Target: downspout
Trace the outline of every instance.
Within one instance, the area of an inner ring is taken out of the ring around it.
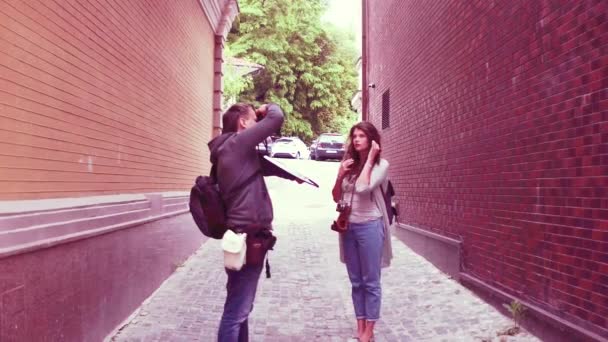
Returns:
[[[215,33],[214,60],[213,98],[213,118],[212,137],[215,137],[221,134],[222,127],[221,123],[223,91],[223,65],[224,61],[223,54],[224,46],[228,33],[230,30],[234,19],[239,12],[238,4],[236,0],[228,0],[225,4],[222,10],[219,24]]]
[[[369,44],[368,41],[368,0],[362,0],[362,87],[362,121],[368,121],[369,103],[369,98],[368,75],[368,60],[369,56],[368,49]]]

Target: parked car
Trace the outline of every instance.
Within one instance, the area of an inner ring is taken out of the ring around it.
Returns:
[[[272,145],[270,153],[270,157],[284,157],[300,159],[309,159],[309,153],[308,148],[303,141],[296,137],[284,137],[275,141]]]
[[[318,141],[318,139],[316,139],[312,141],[310,146],[309,147],[309,151],[310,159],[314,160],[315,158],[314,152],[316,148]]]
[[[341,159],[344,157],[345,151],[344,143],[345,139],[343,135],[335,133],[324,133],[319,136],[313,155],[313,159],[321,161],[327,159]]]
[[[270,155],[270,152],[273,141],[270,136],[265,139],[265,141],[259,143],[256,148],[258,154],[263,155]]]

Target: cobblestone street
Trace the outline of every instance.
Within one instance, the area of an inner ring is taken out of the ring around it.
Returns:
[[[350,294],[350,286],[344,265],[339,262],[337,235],[328,228],[335,213],[331,202],[314,200],[327,195],[330,179],[322,182],[320,190],[276,180],[269,180],[275,205],[275,233],[278,237],[277,247],[270,255],[272,278],[266,279],[263,273],[250,323],[250,337],[252,341],[346,341],[355,334],[355,323]],[[510,326],[511,321],[473,295],[470,291],[440,272],[425,260],[411,251],[399,241],[393,239],[394,257],[392,266],[383,271],[383,302],[381,319],[376,328],[376,341],[500,341],[496,333]],[[112,340],[117,341],[215,341],[225,295],[225,278],[219,241],[209,240],[185,263],[177,266],[176,272],[140,309]],[[534,337],[522,333],[505,341],[537,341]]]

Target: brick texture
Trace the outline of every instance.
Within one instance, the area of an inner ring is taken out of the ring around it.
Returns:
[[[419,1],[387,0],[368,2],[369,37],[368,82],[377,84],[370,92],[369,119],[381,128],[382,94],[390,88],[390,127],[383,130],[384,154],[391,163],[390,175],[396,186],[402,222],[461,240],[464,247],[463,270],[497,287],[595,331],[607,334],[608,305],[608,2],[598,0],[570,1]]]
[[[201,245],[203,236],[195,227],[190,215],[180,215],[99,236],[28,253],[8,257],[0,260],[0,341],[101,341],[139,306],[194,251]]]
[[[206,143],[211,138],[214,34],[198,0],[176,2],[73,0],[0,0],[0,199],[26,199],[120,193],[184,190],[190,186],[193,178],[209,167]]]

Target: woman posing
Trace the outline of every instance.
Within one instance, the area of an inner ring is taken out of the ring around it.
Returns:
[[[387,175],[389,164],[386,160],[380,158],[381,145],[379,132],[370,122],[360,122],[351,128],[349,136],[350,141],[347,152],[341,164],[332,193],[335,202],[351,205],[351,210],[347,231],[340,234],[340,248],[341,260],[345,262],[352,287],[352,297],[357,323],[358,340],[365,342],[373,340],[374,325],[380,317],[381,294],[381,267],[389,266],[392,255],[388,218],[382,190],[387,188]]]

